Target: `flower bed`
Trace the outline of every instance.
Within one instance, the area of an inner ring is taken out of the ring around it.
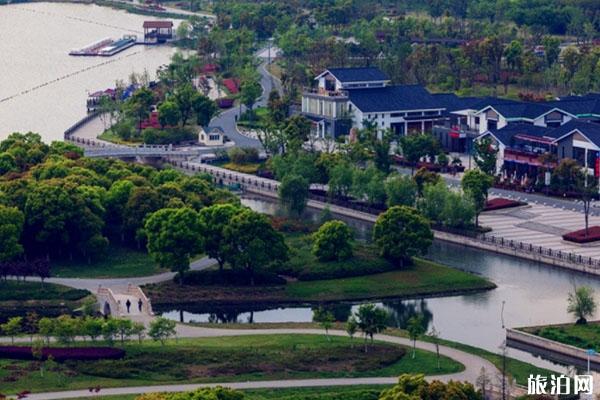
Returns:
[[[90,360],[113,359],[119,359],[125,357],[125,351],[121,349],[110,347],[78,347],[66,348],[42,348],[42,359],[46,359],[51,355],[56,361],[77,360]],[[0,358],[16,359],[23,360],[32,360],[36,359],[33,355],[31,346],[0,346]]]
[[[588,228],[588,233],[586,236],[586,230],[584,229],[579,230],[567,233],[563,237],[564,240],[577,243],[588,243],[600,240],[600,226],[593,226]]]
[[[503,209],[521,206],[527,205],[527,203],[519,201],[502,198],[495,198],[487,201],[483,211],[490,211]]]

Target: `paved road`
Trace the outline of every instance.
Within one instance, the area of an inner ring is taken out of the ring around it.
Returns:
[[[99,286],[115,289],[125,288],[130,284],[137,286],[154,283],[158,283],[171,280],[175,277],[175,272],[166,272],[164,273],[141,277],[119,278],[109,278],[105,279],[99,278],[51,278],[44,280],[47,282],[59,284],[79,289],[85,289],[95,293]],[[202,270],[210,267],[216,264],[216,261],[207,257],[191,262],[190,267],[191,270]],[[30,277],[26,280],[35,281],[40,279]]]
[[[173,392],[188,391],[203,387],[224,386],[240,389],[311,387],[359,385],[388,384],[395,384],[398,377],[374,377],[370,378],[307,379],[297,380],[280,380],[244,382],[228,382],[205,384],[185,384],[113,388],[101,389],[99,396],[137,394],[153,392]],[[438,379],[443,381],[454,380],[465,380],[475,383],[483,367],[490,377],[495,377],[499,372],[491,362],[477,356],[444,346],[439,346],[440,354],[451,358],[465,365],[465,370],[459,373],[427,377],[430,379]],[[260,329],[254,330],[238,329],[216,329],[196,327],[178,324],[177,328],[179,337],[213,337],[251,335],[291,334],[323,334],[323,330],[309,329]],[[43,400],[64,399],[82,397],[90,397],[90,392],[86,390],[41,393],[28,395],[28,399],[35,400]],[[389,343],[411,346],[412,342],[409,339],[386,335],[377,335],[375,339]],[[435,352],[435,344],[417,341],[417,348]],[[346,336],[346,332],[334,330],[329,333],[335,336]]]
[[[259,140],[244,135],[239,132],[236,125],[236,118],[239,118],[240,112],[240,107],[238,106],[223,112],[212,120],[210,126],[218,126],[222,128],[227,136],[240,147],[250,147],[261,148],[262,146]],[[274,88],[281,92],[281,86],[279,80],[271,75],[265,68],[268,61],[263,49],[256,54],[261,61],[258,70],[260,77],[260,83],[263,89],[263,94],[257,102],[255,107],[266,106],[269,94]],[[242,113],[246,111],[246,106],[241,106]]]

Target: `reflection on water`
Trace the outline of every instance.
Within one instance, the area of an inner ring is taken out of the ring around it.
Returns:
[[[499,286],[495,290],[469,295],[412,300],[386,300],[380,304],[391,312],[394,326],[404,327],[408,319],[417,313],[423,313],[429,329],[434,325],[442,338],[457,341],[496,352],[505,339],[505,332],[502,326],[502,318],[507,327],[513,327],[572,322],[573,318],[567,312],[567,297],[574,285],[587,284],[600,293],[600,278],[579,274],[530,261],[464,247],[448,243],[435,241],[427,257],[452,267],[484,276]],[[308,322],[312,320],[312,309],[306,306],[263,309],[230,311],[226,314],[230,321],[249,322]],[[200,322],[221,321],[219,314],[209,310],[197,310],[190,312],[173,311],[164,313],[171,318]],[[269,213],[278,212],[277,204],[269,200],[254,199],[243,199],[243,203],[259,211]],[[354,220],[348,220],[361,237],[370,237],[370,224]],[[508,355],[528,362],[534,359],[530,354],[511,349]],[[348,305],[341,303],[342,310],[336,312],[337,317],[347,317]],[[309,212],[307,217],[314,218],[319,212]],[[550,363],[540,363],[549,367]],[[505,306],[502,312],[503,301]]]

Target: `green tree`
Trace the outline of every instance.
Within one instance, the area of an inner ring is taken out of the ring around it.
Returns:
[[[258,98],[261,96],[263,90],[262,87],[258,81],[254,79],[250,79],[243,82],[240,88],[240,100],[250,111],[252,115],[253,111],[253,107]]]
[[[441,176],[435,172],[430,171],[423,167],[418,169],[416,173],[412,176],[417,186],[417,192],[419,196],[422,196],[424,187],[427,185],[435,184],[442,181]]]
[[[190,83],[185,83],[175,88],[173,96],[173,101],[177,106],[179,110],[181,126],[185,126],[187,123],[194,110],[195,105],[201,95],[197,91]]]
[[[308,139],[311,132],[311,122],[305,117],[301,115],[295,115],[285,120],[285,126],[283,130],[283,134],[285,139],[285,151],[295,154],[301,150],[302,146]]]
[[[203,208],[199,213],[200,225],[200,235],[203,239],[202,247],[204,252],[210,257],[214,259],[218,262],[220,271],[222,271],[229,251],[228,245],[225,234],[226,227],[230,224],[231,220],[241,209],[233,204],[216,204],[211,206]]]
[[[83,333],[90,338],[90,340],[95,342],[97,338],[101,336],[102,334],[103,323],[102,319],[98,318],[90,317],[86,317],[83,321],[82,325]]]
[[[148,241],[147,245],[149,253],[161,266],[168,267],[179,274],[179,281],[182,286],[184,274],[189,268],[190,259],[194,256],[202,251],[201,223],[197,212],[190,208],[173,209],[167,208],[158,211],[150,215],[147,219],[144,226]]]
[[[14,172],[18,171],[18,168],[17,163],[15,157],[11,154],[7,152],[3,152],[5,153],[0,153],[0,175],[3,175],[9,172]]]
[[[299,216],[304,212],[307,204],[309,193],[309,181],[303,177],[295,174],[287,174],[282,180],[278,190],[280,202],[291,212]]]
[[[11,343],[14,344],[14,337],[21,333],[22,329],[22,317],[10,317],[8,321],[0,325],[1,331],[7,336],[11,336]]]
[[[461,184],[463,191],[472,198],[475,209],[475,223],[478,227],[478,216],[484,209],[487,199],[489,190],[493,184],[493,178],[480,170],[467,170],[462,179]]]
[[[161,344],[164,345],[166,340],[171,337],[176,335],[176,322],[163,317],[158,317],[151,321],[149,327],[148,332],[148,336],[155,341],[160,341]]]
[[[395,206],[390,208],[384,213],[380,214],[376,221],[373,230],[373,239],[380,251],[381,255],[395,264],[401,266],[411,262],[413,256],[425,254],[432,243],[433,237],[429,222],[418,211],[413,208],[405,206]]]
[[[50,339],[50,337],[53,335],[55,323],[55,320],[47,317],[42,317],[38,322],[37,326],[39,335],[45,338],[46,341],[49,345]]]
[[[443,221],[445,215],[444,214],[450,193],[450,190],[444,182],[441,181],[436,184],[429,184],[424,187],[422,198],[418,203],[418,210],[427,218],[434,223],[439,224]]]
[[[475,140],[473,143],[474,156],[474,160],[478,168],[485,173],[489,175],[495,175],[496,171],[497,156],[498,152],[498,148],[493,144],[492,139],[488,136],[487,136],[479,140]]]
[[[328,340],[330,340],[329,334],[329,330],[333,325],[335,318],[332,312],[322,307],[317,308],[313,309],[313,321],[317,323],[325,330]]]
[[[585,286],[575,287],[573,292],[569,293],[568,298],[568,304],[567,311],[577,317],[576,324],[586,324],[588,318],[593,317],[594,314],[597,308],[597,304],[594,295],[594,291],[591,287]]]
[[[416,355],[416,340],[422,335],[426,332],[426,328],[424,325],[424,319],[422,315],[417,315],[412,317],[408,321],[407,326],[407,330],[409,337],[413,342],[413,346],[412,357],[414,359]]]
[[[414,206],[415,204],[417,193],[417,185],[413,179],[409,176],[400,174],[391,174],[385,181],[384,186],[386,194],[387,202],[388,207],[398,206],[396,205]]]
[[[352,257],[352,244],[353,234],[350,228],[343,222],[338,220],[334,220],[323,223],[320,227],[312,236],[313,243],[312,252],[320,261],[339,261],[348,259]]]
[[[370,338],[373,343],[374,335],[384,331],[387,327],[389,316],[384,309],[377,307],[373,304],[362,304],[354,314],[354,318],[356,319],[357,325],[363,334],[365,339],[364,344],[365,354],[368,350],[368,338]]]
[[[471,198],[461,193],[450,191],[446,199],[446,203],[442,214],[443,216],[443,224],[452,228],[461,228],[469,226],[474,223],[475,215],[475,207]]]
[[[130,334],[133,335],[137,336],[138,340],[138,343],[141,344],[144,337],[144,336],[146,329],[144,324],[140,322],[133,322],[130,330]]]
[[[125,341],[131,334],[133,328],[133,324],[131,320],[123,318],[118,318],[120,319],[116,319],[116,323],[117,333],[120,338],[122,346],[123,345]]]
[[[346,197],[352,186],[353,180],[353,169],[348,163],[344,162],[336,164],[331,170],[330,173],[330,178],[328,184],[328,189],[330,196],[339,196]]]
[[[196,116],[196,120],[198,125],[204,127],[208,126],[210,122],[213,118],[219,114],[219,108],[216,102],[212,100],[206,96],[200,94],[197,96],[195,96],[192,106]]]
[[[5,262],[13,259],[22,254],[23,250],[23,247],[20,243],[20,238],[22,234],[24,222],[24,214],[16,208],[12,207],[6,207],[0,204],[0,262]]]
[[[385,176],[374,165],[370,165],[365,169],[356,168],[353,172],[353,178],[351,190],[354,197],[360,200],[366,199],[371,204],[384,204],[386,195],[385,191],[384,182]]]
[[[176,126],[179,122],[181,118],[181,114],[178,105],[174,101],[166,100],[158,106],[158,117],[162,128],[165,128],[167,126]]]
[[[348,319],[345,327],[346,331],[350,338],[352,343],[351,346],[352,347],[354,346],[353,342],[354,336],[356,333],[358,329],[358,323],[355,317],[356,316],[351,315]]]
[[[230,264],[235,268],[242,268],[249,275],[250,285],[254,286],[254,273],[259,268],[267,268],[273,264],[279,262],[285,262],[288,258],[288,249],[281,234],[275,231],[265,216],[248,209],[243,209],[232,218],[229,225],[225,229],[225,235],[229,250],[227,258]]]

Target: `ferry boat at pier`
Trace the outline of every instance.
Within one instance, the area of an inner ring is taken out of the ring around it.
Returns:
[[[68,55],[77,56],[101,56],[105,57],[112,56],[130,47],[134,46],[137,42],[137,35],[125,35],[122,39],[115,40],[107,38],[97,41],[82,48],[70,51]]]

